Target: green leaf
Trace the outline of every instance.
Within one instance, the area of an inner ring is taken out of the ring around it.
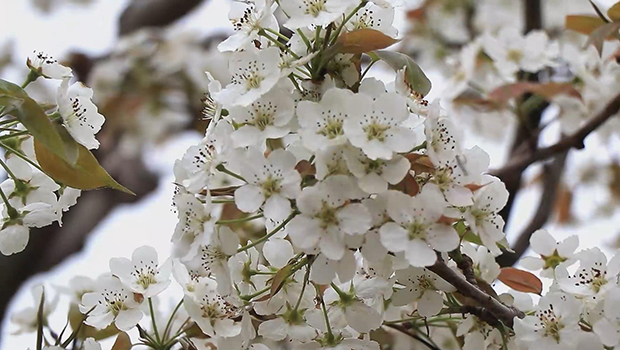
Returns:
[[[402,53],[391,51],[382,50],[372,52],[396,71],[406,68],[406,72],[405,81],[413,90],[425,96],[429,93],[432,87],[431,81],[430,81],[422,70],[412,58]]]
[[[44,172],[55,180],[65,185],[78,189],[87,190],[107,187],[121,191],[130,194],[135,195],[133,192],[116,182],[106,171],[88,149],[74,141],[78,150],[78,158],[75,166],[72,166],[52,152],[41,142],[35,138],[34,145],[36,157],[40,165]],[[54,125],[60,137],[67,142],[72,139],[66,130],[61,125]]]
[[[78,157],[77,142],[65,142],[54,127],[54,123],[49,118],[44,111],[25,91],[15,84],[0,79],[0,102],[7,101],[10,97],[13,101],[12,105],[13,109],[12,114],[21,122],[31,135],[58,157],[72,165],[76,164]],[[16,100],[22,101],[16,104]]]

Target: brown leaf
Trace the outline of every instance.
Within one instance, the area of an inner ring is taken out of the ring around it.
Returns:
[[[554,83],[556,82],[542,84],[538,83],[524,82],[519,82],[498,87],[489,93],[487,97],[489,101],[505,106],[509,100],[519,97],[526,93],[533,93],[544,97],[545,99],[550,100],[557,95],[566,95],[578,98],[581,98],[581,94],[575,88],[571,83]]]
[[[118,334],[118,335],[115,342],[112,347],[111,350],[129,350],[133,347],[132,346],[131,340],[128,334],[124,332],[122,332]]]
[[[271,298],[279,292],[286,281],[287,278],[291,272],[293,268],[293,264],[289,264],[280,269],[273,278],[271,282],[271,288],[269,297]]]
[[[528,293],[532,293],[536,294],[541,295],[542,290],[543,286],[541,280],[532,273],[511,267],[506,267],[501,269],[498,279],[509,287],[517,291]]]
[[[142,303],[144,300],[144,295],[142,294],[137,293],[133,293],[134,295],[134,301],[138,303]]]
[[[571,190],[566,186],[562,185],[559,189],[556,199],[555,206],[555,210],[557,215],[557,219],[558,223],[563,224],[571,222],[572,218],[571,208],[573,199],[573,194]]]
[[[610,22],[612,23],[607,23],[599,27],[590,34],[586,43],[584,47],[592,45],[598,50],[599,55],[602,55],[603,43],[607,40],[620,38],[620,36],[618,32],[620,28],[620,22]]]
[[[409,172],[402,181],[394,186],[393,188],[407,194],[411,196],[414,196],[418,194],[420,190],[419,185],[412,175]]]
[[[308,161],[306,160],[300,160],[302,161],[298,162],[295,168],[300,174],[302,178],[303,178],[309,175],[314,175],[316,174],[316,170],[315,166]]]
[[[459,221],[458,219],[449,217],[443,215],[438,219],[437,223],[441,224],[450,225],[454,224],[455,222]]]
[[[379,31],[368,28],[364,28],[342,34],[338,39],[338,43],[341,46],[339,52],[344,53],[360,54],[386,48],[398,42],[398,40],[392,38]]]
[[[411,163],[410,170],[414,171],[416,174],[425,172],[430,173],[434,171],[434,166],[428,156],[414,153],[410,153],[405,156]]]
[[[593,32],[598,28],[606,23],[604,20],[597,16],[593,15],[567,15],[565,21],[565,27],[570,30],[586,35],[589,35]]]
[[[613,21],[616,22],[616,21],[620,21],[620,2],[618,2],[612,6],[607,12],[608,17]]]

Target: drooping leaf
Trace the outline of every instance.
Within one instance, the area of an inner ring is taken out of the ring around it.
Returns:
[[[608,11],[607,14],[610,19],[615,22],[618,21],[620,21],[620,2],[618,2],[612,6]]]
[[[602,55],[603,45],[605,40],[609,40],[614,38],[619,39],[620,35],[618,32],[620,29],[620,22],[615,22],[607,23],[599,27],[590,34],[586,43],[585,47],[592,45],[597,49],[599,55]]]
[[[111,350],[129,350],[133,347],[132,346],[131,340],[129,336],[126,332],[122,332],[118,334],[118,335],[115,342],[112,347]]]
[[[429,93],[432,87],[431,82],[418,65],[412,58],[402,53],[392,51],[382,50],[380,51],[374,51],[373,54],[377,56],[389,65],[396,71],[406,68],[406,81],[413,90],[425,96]]]
[[[39,143],[62,160],[72,165],[76,163],[78,155],[77,143],[69,136],[72,142],[66,142],[59,134],[53,123],[45,113],[42,107],[28,95],[25,91],[15,84],[0,79],[0,96],[10,97],[22,101],[17,105],[13,104],[14,109],[12,113],[24,126]]]
[[[498,279],[509,287],[517,291],[528,293],[532,293],[536,294],[541,295],[543,286],[541,280],[532,273],[515,268],[511,267],[506,267],[501,269]]]
[[[589,35],[602,25],[607,24],[604,20],[597,16],[593,15],[568,15],[565,19],[565,27],[570,30],[580,33],[580,34]]]
[[[379,31],[368,28],[364,28],[341,34],[338,39],[338,43],[340,46],[340,52],[343,53],[360,54],[382,49],[386,48],[398,42],[398,40],[390,37]]]
[[[275,275],[271,281],[270,298],[277,294],[281,289],[286,281],[287,278],[290,274],[293,268],[294,264],[288,264],[280,269]]]
[[[553,82],[544,84],[528,82],[520,82],[497,87],[487,95],[488,100],[500,106],[505,106],[509,100],[519,97],[526,93],[531,93],[539,95],[548,100],[552,100],[555,95],[566,95],[581,99],[581,95],[571,83],[557,83]]]
[[[78,151],[78,158],[74,167],[59,157],[35,137],[34,146],[37,160],[44,172],[55,180],[61,183],[74,188],[85,190],[107,187],[134,195],[134,193],[114,180],[98,162],[91,152],[83,146],[76,143]],[[71,137],[61,125],[54,125],[62,138]]]

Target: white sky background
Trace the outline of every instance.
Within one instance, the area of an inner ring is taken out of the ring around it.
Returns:
[[[162,261],[169,255],[170,245],[169,241],[176,223],[176,216],[170,209],[173,186],[172,166],[175,159],[179,158],[188,147],[199,140],[199,135],[188,133],[171,141],[146,155],[147,163],[162,174],[161,185],[154,193],[137,204],[120,206],[102,222],[88,239],[83,251],[73,256],[50,272],[33,278],[20,291],[9,308],[9,313],[34,305],[28,289],[35,283],[45,281],[47,285],[64,285],[72,277],[80,274],[95,277],[107,271],[109,258],[113,256],[129,257],[134,249],[146,243],[156,248]],[[93,55],[104,53],[112,47],[116,40],[118,17],[128,0],[97,0],[90,6],[66,5],[50,15],[43,15],[26,0],[0,0],[3,17],[3,29],[0,33],[0,46],[9,38],[15,39],[15,61],[23,60],[34,49],[44,51],[58,58],[68,51],[74,49]],[[616,233],[620,217],[618,211],[615,217],[586,224],[587,229],[578,226],[562,227],[550,224],[548,228],[557,239],[579,232],[583,248],[599,246],[610,252],[608,241]],[[182,21],[177,26],[202,33],[230,28],[227,18],[228,0],[211,0]],[[517,202],[514,215],[520,218],[517,224],[507,228],[508,233],[520,232],[520,226],[525,226],[538,200],[539,189],[534,186],[523,191]],[[9,334],[16,328],[6,322],[0,333],[0,349],[24,349],[35,346],[33,335],[15,336]],[[467,137],[467,146],[479,145],[491,155],[493,167],[505,162],[504,148],[493,142],[482,142],[479,138]],[[570,162],[600,154],[601,147],[595,140],[587,139],[586,148],[594,149],[594,152],[572,152]],[[67,302],[61,302],[50,323],[58,328],[64,325]],[[437,98],[444,87],[440,75],[434,72],[426,72],[435,85],[429,99]],[[588,211],[600,197],[595,193],[578,205],[578,211]],[[11,72],[6,78],[21,81],[24,76],[18,72]],[[393,75],[378,71],[370,71],[380,78],[393,79]],[[527,172],[531,177],[536,168]],[[181,293],[174,288],[177,296]]]

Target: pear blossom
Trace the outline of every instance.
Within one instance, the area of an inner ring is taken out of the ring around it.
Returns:
[[[361,189],[368,193],[378,193],[385,192],[388,188],[388,184],[394,185],[400,182],[408,172],[410,168],[410,164],[408,160],[402,156],[398,155],[389,160],[378,159],[374,160],[369,158],[360,150],[356,148],[348,147],[344,153],[344,157],[350,170],[359,180],[359,185]]]
[[[503,182],[496,178],[488,175],[484,175],[481,180],[482,186],[473,194],[473,204],[467,208],[463,215],[472,232],[479,235],[483,244],[495,255],[502,254],[496,242],[500,241],[505,238],[503,230],[505,224],[499,212],[507,203],[509,194]]]
[[[229,258],[237,253],[237,248],[239,244],[238,236],[227,226],[217,226],[215,233],[210,244],[206,245],[200,245],[197,253],[187,264],[199,266],[198,272],[203,276],[215,277],[218,281],[217,286],[220,294],[227,295],[230,293],[232,287],[229,267],[228,262]]]
[[[189,268],[178,259],[174,259],[172,266],[172,274],[177,283],[183,288],[184,294],[189,295],[193,294],[197,285],[199,284],[202,279],[208,277],[202,277],[197,271],[188,269]]]
[[[442,215],[446,205],[439,191],[431,187],[424,187],[420,193],[414,197],[396,191],[388,197],[387,211],[393,222],[386,223],[380,228],[381,242],[388,250],[395,252],[404,252],[406,258],[411,265],[418,267],[428,266],[434,264],[437,258],[435,251],[447,252],[459,247],[459,235],[452,226],[436,223]]]
[[[69,79],[64,79],[58,90],[57,95],[58,112],[62,118],[63,124],[67,130],[76,141],[89,149],[97,149],[99,144],[94,135],[99,132],[105,120],[105,118],[99,113],[96,105],[92,102],[93,90],[78,82],[69,86]]]
[[[560,264],[570,265],[576,260],[572,257],[579,244],[579,240],[578,236],[574,235],[567,238],[561,242],[557,242],[546,230],[538,230],[532,234],[530,241],[530,246],[533,251],[539,255],[539,257],[525,257],[521,260],[521,264],[530,270],[541,270],[541,276],[544,277],[552,278],[556,267]]]
[[[346,203],[351,197],[347,190],[350,186],[347,180],[340,177],[330,177],[318,185],[304,188],[297,200],[297,205],[301,213],[288,224],[288,231],[294,245],[307,252],[315,252],[318,248],[328,259],[339,260],[344,256],[345,246],[345,235],[364,234],[370,227],[370,220],[367,209],[360,203]]]
[[[42,52],[38,51],[34,51],[27,60],[27,66],[32,70],[36,71],[44,77],[50,79],[63,79],[70,78],[73,76],[71,68],[61,65],[57,60],[50,56]]]
[[[84,350],[102,350],[102,349],[101,345],[93,338],[91,337],[84,339],[83,345],[82,345]]]
[[[221,213],[221,206],[213,204],[210,195],[205,196],[204,203],[191,193],[180,193],[175,195],[174,199],[178,212],[179,220],[176,226],[171,240],[175,245],[176,255],[189,259],[198,251],[198,245],[208,245],[211,241],[215,225]]]
[[[243,295],[248,295],[257,291],[256,286],[261,284],[262,281],[258,281],[259,277],[263,277],[254,274],[263,266],[259,266],[259,261],[260,255],[256,248],[253,247],[245,251],[240,252],[232,256],[228,261],[228,265],[232,283],[238,292]]]
[[[487,283],[492,284],[499,275],[501,270],[495,259],[495,256],[484,246],[479,246],[476,248],[471,244],[464,242],[462,246],[462,252],[471,258],[473,262],[473,266],[475,273]]]
[[[229,18],[233,26],[235,33],[218,45],[218,49],[223,52],[228,51],[235,51],[249,47],[256,40],[260,40],[259,31],[266,28],[279,31],[277,21],[273,13],[275,9],[272,0],[256,0],[246,3],[237,1],[233,2],[229,13]]]
[[[10,255],[18,253],[24,250],[29,240],[29,227],[35,227],[39,228],[49,225],[58,219],[58,214],[55,206],[41,202],[36,202],[25,206],[16,211],[14,218],[8,215],[6,206],[2,204],[2,226],[0,229],[0,252],[4,255]]]
[[[10,318],[10,321],[19,327],[14,333],[15,334],[29,333],[37,331],[38,317],[38,312],[40,303],[43,302],[43,321],[46,322],[50,314],[56,309],[59,299],[57,294],[53,298],[49,298],[49,294],[45,295],[45,289],[43,285],[38,284],[29,289],[34,303],[33,306],[23,309],[12,314]]]
[[[222,109],[223,109],[222,105],[214,100],[213,95],[219,93],[222,89],[220,81],[216,80],[209,71],[205,73],[209,82],[207,88],[208,92],[203,99],[204,106],[202,112],[204,118],[210,121],[206,134],[210,134],[210,133],[217,123],[221,117]]]
[[[336,175],[351,175],[344,154],[349,148],[348,144],[331,146],[317,151],[316,154],[315,166],[317,179],[323,180],[329,176]]]
[[[350,31],[368,28],[369,29],[373,29],[382,32],[386,35],[392,37],[396,37],[398,34],[398,30],[393,26],[394,16],[394,8],[388,3],[385,7],[379,6],[369,1],[363,8],[356,12],[353,16],[344,26]]]
[[[292,340],[299,342],[306,343],[310,341],[316,337],[318,332],[315,328],[307,324],[304,315],[306,309],[296,310],[289,306],[287,312],[274,319],[268,320],[260,324],[258,330],[258,334],[265,338],[277,341],[281,341],[288,337]]]
[[[134,294],[118,278],[107,275],[98,278],[97,283],[96,291],[83,294],[80,306],[80,312],[85,313],[90,312],[87,317],[85,323],[99,329],[105,328],[113,322],[119,330],[126,331],[134,327],[141,319],[143,315],[139,308],[140,304],[135,298]]]
[[[461,154],[457,154],[451,159],[434,163],[435,169],[431,182],[439,188],[444,195],[447,202],[454,206],[461,207],[471,206],[473,203],[473,192],[464,185],[482,182],[480,174],[488,169],[490,159],[487,153],[477,146],[470,149],[466,150]]]
[[[232,142],[228,139],[233,130],[232,126],[227,122],[216,123],[211,133],[206,135],[200,143],[189,148],[185,153],[181,159],[176,161],[174,167],[174,172],[177,184],[181,185],[188,191],[192,193],[199,193],[208,185],[210,178],[214,176],[217,166],[226,161],[225,155],[232,146]]]
[[[29,204],[40,203],[45,203],[56,207],[58,200],[55,192],[61,187],[47,175],[39,171],[34,169],[28,165],[28,169],[19,171],[19,175],[15,174],[16,178],[8,178],[0,184],[0,187],[7,196],[11,205],[16,208],[20,208]],[[10,167],[16,163],[12,160],[7,162]]]
[[[310,280],[321,285],[326,285],[331,283],[337,276],[339,281],[344,282],[350,281],[355,275],[357,265],[357,261],[353,253],[347,250],[344,255],[340,260],[332,260],[328,258],[323,254],[319,254],[314,260],[310,274]]]
[[[514,330],[515,330],[517,342],[521,343],[523,349],[540,349],[540,348],[557,350],[570,349],[576,349],[583,334],[579,326],[579,319],[581,307],[580,303],[571,295],[555,292],[551,292],[541,298],[535,311],[534,315],[529,315],[522,319],[515,318]]]
[[[231,83],[225,87],[222,91],[213,95],[214,99],[219,103],[223,104],[227,108],[235,106],[247,106],[269,91],[277,84],[280,79],[281,75],[279,67],[279,49],[275,47],[271,47],[261,50],[250,48],[241,52],[234,52],[229,63],[229,70],[232,75]]]
[[[232,119],[241,126],[235,131],[231,135],[232,140],[236,147],[256,146],[264,150],[266,146],[264,142],[268,139],[278,139],[288,134],[291,129],[289,125],[295,111],[295,105],[289,91],[283,88],[276,87],[266,94],[246,107],[242,107],[238,106],[230,108],[229,113]]]
[[[344,102],[348,100],[352,95],[352,91],[336,88],[332,88],[325,92],[320,102],[306,101],[302,101],[298,103],[297,108],[298,121],[301,128],[300,132],[304,146],[311,151],[316,151],[334,145],[344,144],[346,140],[343,127],[344,121],[350,117],[349,113]]]
[[[330,319],[330,323],[333,327],[340,328],[344,328],[347,324],[356,331],[362,333],[367,333],[380,327],[383,321],[383,316],[376,310],[368,305],[361,299],[356,296],[352,284],[349,291],[335,291],[332,287],[325,292],[325,302],[328,303],[328,314]]]
[[[68,287],[60,286],[55,287],[62,293],[69,295],[73,304],[80,304],[83,294],[90,292],[94,292],[96,287],[96,281],[88,276],[73,276],[68,282]]]
[[[225,297],[219,294],[217,290],[219,289],[215,280],[207,278],[197,285],[193,296],[185,296],[183,305],[188,314],[197,324],[204,333],[210,336],[232,337],[238,335],[241,331],[241,324],[232,319],[242,315],[242,310]]]
[[[607,256],[598,248],[592,248],[579,252],[575,257],[579,259],[580,266],[574,274],[570,274],[565,264],[559,264],[556,268],[555,273],[556,279],[561,289],[568,293],[583,296],[592,296],[603,295],[609,290],[615,288],[618,284],[618,274],[620,271],[620,254],[616,254],[608,263]]]
[[[158,266],[158,258],[156,250],[149,246],[141,246],[134,251],[131,260],[124,258],[114,258],[110,260],[110,270],[115,275],[126,285],[130,287],[133,292],[143,294],[147,299],[160,293],[170,285],[170,275],[172,267],[172,262],[169,258],[160,266]]]
[[[355,0],[291,0],[289,1],[284,1],[280,3],[281,9],[286,13],[289,18],[284,25],[293,31],[297,29],[313,25],[318,26],[322,26],[330,24],[340,18],[350,6],[355,5]]]
[[[399,289],[395,291],[392,297],[392,301],[396,306],[400,306],[408,304],[414,301],[418,301],[417,306],[418,313],[424,317],[429,317],[437,314],[443,306],[443,297],[441,292],[454,292],[456,289],[440,277],[425,268],[410,267],[403,270],[397,270],[396,273],[397,280],[404,285],[404,289]]]
[[[503,345],[503,341],[502,336],[499,330],[489,325],[485,322],[481,320],[476,316],[471,315],[467,315],[460,323],[457,329],[456,336],[464,336],[464,341],[463,350],[499,350]]]
[[[620,304],[620,288],[612,288],[607,294],[604,301],[604,309],[603,307],[604,317],[593,324],[593,332],[598,335],[605,346],[617,348],[620,343],[620,318],[619,314]]]
[[[551,42],[545,32],[538,30],[530,31],[527,35],[523,36],[516,27],[503,27],[496,37],[486,34],[482,41],[485,52],[492,58],[497,68],[505,77],[514,79],[514,74],[521,70],[528,72],[534,73],[542,69],[546,66],[555,66],[555,60],[559,54],[559,45],[555,42]]]
[[[406,100],[401,96],[395,93],[385,93],[373,99],[369,99],[366,94],[356,94],[346,100],[350,116],[345,120],[343,125],[345,134],[353,146],[360,147],[370,159],[375,160],[379,158],[388,160],[392,158],[394,152],[408,152],[417,144],[413,130],[401,125],[409,116]]]
[[[291,212],[290,199],[295,199],[301,191],[300,187],[301,177],[295,168],[296,160],[292,153],[282,150],[276,150],[270,153],[266,158],[256,149],[250,147],[245,158],[246,163],[241,169],[241,175],[249,184],[239,187],[235,192],[235,203],[241,211],[251,213],[262,207],[265,217],[276,220],[285,219]]]
[[[441,108],[437,100],[429,108],[429,112],[424,124],[427,146],[428,155],[434,165],[451,160],[462,152],[460,148],[460,139],[456,127],[452,121],[445,117],[441,116]]]

